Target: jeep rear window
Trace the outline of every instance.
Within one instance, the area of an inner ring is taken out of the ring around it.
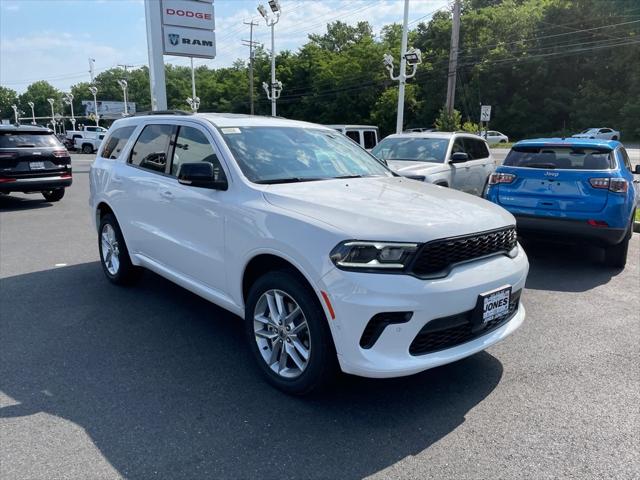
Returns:
[[[22,148],[45,147],[63,147],[52,133],[46,132],[41,133],[37,132],[21,133],[23,132],[4,132],[0,134],[0,148]]]
[[[594,170],[607,170],[615,166],[611,150],[591,148],[570,147],[562,146],[552,146],[534,147],[523,146],[512,148],[504,162],[505,166],[532,168],[555,169]]]

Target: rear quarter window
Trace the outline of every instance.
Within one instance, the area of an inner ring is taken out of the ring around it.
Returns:
[[[545,147],[528,147],[524,146],[512,148],[504,162],[505,166],[532,168],[555,169],[590,170],[606,170],[614,167],[615,163],[611,150],[599,149],[594,148],[543,146]]]
[[[117,159],[134,131],[136,127],[134,126],[129,126],[125,127],[122,127],[115,130],[109,135],[105,142],[101,155],[103,158],[112,159]]]

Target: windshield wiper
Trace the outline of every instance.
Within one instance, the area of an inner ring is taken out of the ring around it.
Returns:
[[[267,179],[261,180],[257,180],[253,183],[262,184],[274,184],[293,183],[314,181],[327,180],[327,178],[317,178],[311,177],[307,178],[297,177],[288,177],[290,178]]]

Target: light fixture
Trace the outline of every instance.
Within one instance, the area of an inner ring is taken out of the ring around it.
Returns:
[[[405,54],[405,59],[408,64],[412,66],[420,64],[422,60],[421,57],[421,52],[420,50],[415,48],[410,48]]]
[[[261,4],[256,8],[264,19],[267,19],[267,12],[265,7]]]
[[[278,0],[269,0],[268,3],[273,13],[276,14],[280,11],[280,5]]]

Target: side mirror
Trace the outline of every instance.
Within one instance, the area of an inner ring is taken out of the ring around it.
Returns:
[[[196,187],[213,189],[218,190],[227,190],[228,184],[221,169],[217,176],[213,163],[206,162],[188,163],[181,164],[178,174],[178,182],[181,184]]]
[[[463,152],[456,152],[451,155],[450,159],[450,163],[463,163],[469,160],[469,157],[467,153]]]
[[[634,169],[633,173],[637,175],[640,175],[640,164],[637,164]]]

